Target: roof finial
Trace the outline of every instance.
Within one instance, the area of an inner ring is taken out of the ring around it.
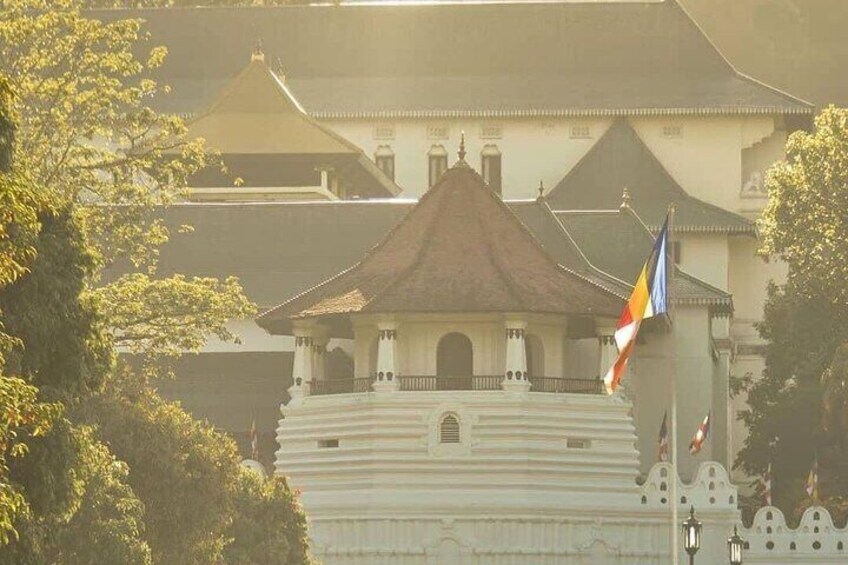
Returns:
[[[622,200],[620,205],[620,209],[626,209],[630,208],[631,196],[628,187],[625,186],[623,190],[622,196]]]
[[[251,62],[255,61],[264,62],[265,58],[264,53],[262,49],[262,42],[260,38],[256,43],[251,54]]]
[[[544,199],[544,195],[545,189],[543,180],[540,179],[538,189],[538,195],[537,199],[540,200]]]
[[[459,148],[458,153],[459,160],[463,162],[465,161],[466,152],[465,145],[465,135],[464,131],[465,130],[461,131],[461,136]]]

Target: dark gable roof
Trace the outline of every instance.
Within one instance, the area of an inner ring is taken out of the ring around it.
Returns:
[[[339,317],[359,313],[424,312],[528,312],[617,317],[623,304],[622,298],[558,264],[543,248],[528,229],[470,167],[461,162],[446,172],[433,188],[429,190],[394,229],[356,265],[265,313],[256,320],[271,333],[289,333],[294,319]]]
[[[159,271],[163,277],[180,272],[192,276],[210,276],[223,279],[231,275],[238,276],[248,297],[262,308],[268,308],[315,285],[352,265],[382,238],[409,210],[411,203],[402,201],[336,201],[332,202],[303,202],[187,204],[172,205],[163,211],[164,219],[172,234],[170,241],[161,248]],[[180,225],[193,225],[193,232],[177,233]]]
[[[678,231],[693,232],[755,233],[755,224],[743,217],[688,195],[666,170],[625,119],[618,119],[604,135],[549,193],[547,199],[554,210],[616,210],[621,203],[624,186],[631,195],[631,205],[652,229],[659,229],[671,203],[676,206],[675,226]]]
[[[717,114],[760,113],[776,114],[811,113],[811,105],[736,73],[675,0],[661,2],[467,3],[428,5],[293,6],[272,8],[182,8],[96,11],[89,14],[106,19],[139,17],[147,21],[153,44],[166,44],[170,53],[159,75],[175,92],[161,103],[164,109],[191,113],[203,107],[242,66],[258,40],[275,70],[278,60],[291,88],[308,111],[317,118],[394,117],[609,115],[673,113]]]
[[[654,238],[648,228],[632,209],[626,207],[619,210],[556,212],[557,216],[590,262],[603,271],[631,284],[638,276],[654,242]],[[670,282],[670,297],[676,304],[710,305],[714,312],[729,313],[733,308],[731,295],[698,279],[675,267],[675,273]]]

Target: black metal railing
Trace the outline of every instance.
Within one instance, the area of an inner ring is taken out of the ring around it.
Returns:
[[[490,391],[501,390],[504,377],[500,375],[485,375],[463,376],[404,375],[396,377],[400,391]],[[579,379],[552,377],[536,377],[530,376],[530,391],[544,393],[591,394],[604,394],[603,380],[598,379]],[[326,395],[350,393],[361,393],[371,391],[375,377],[360,378],[331,379],[313,380],[310,384],[310,395]]]
[[[371,391],[371,386],[374,378],[368,377],[367,378],[325,379],[310,381],[310,395],[325,395],[351,393],[361,393]]]
[[[535,377],[531,376],[529,380],[531,384],[530,392],[559,393],[584,394],[603,394],[604,390],[603,381],[599,379],[580,379],[549,377]]]
[[[403,391],[446,391],[475,390],[484,391],[501,389],[501,384],[504,378],[502,375],[446,376],[414,376],[405,375],[398,377],[399,389]]]

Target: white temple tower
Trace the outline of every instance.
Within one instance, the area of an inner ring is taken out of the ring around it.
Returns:
[[[629,402],[621,395],[606,397],[599,379],[572,379],[562,373],[572,340],[598,336],[598,375],[607,370],[610,342],[606,336],[624,301],[601,273],[571,271],[557,264],[512,212],[467,164],[461,158],[386,237],[356,265],[262,315],[258,321],[270,333],[295,336],[294,381],[279,427],[276,472],[289,476],[293,486],[301,490],[316,554],[327,564],[511,564],[600,563],[636,565],[668,563],[667,468],[642,487],[636,484],[639,463]],[[355,346],[354,379],[324,374],[322,359],[328,338],[353,338]],[[724,498],[711,510],[717,528],[736,518],[734,491],[720,466],[702,472]]]

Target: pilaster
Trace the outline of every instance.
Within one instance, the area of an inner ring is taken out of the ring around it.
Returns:
[[[378,322],[378,347],[376,368],[377,372],[373,387],[376,392],[389,392],[398,390],[398,364],[397,345],[398,333],[397,324],[393,321],[386,321],[382,322]]]
[[[501,386],[505,390],[520,392],[529,391],[530,385],[527,370],[525,335],[527,324],[525,320],[507,320],[505,324],[505,349],[506,353],[505,360],[504,379]]]
[[[293,383],[289,390],[289,394],[292,399],[298,399],[309,395],[310,385],[314,375],[313,365],[314,357],[313,347],[314,343],[314,326],[296,326],[294,329],[295,345],[294,352],[294,360],[292,373]]]

